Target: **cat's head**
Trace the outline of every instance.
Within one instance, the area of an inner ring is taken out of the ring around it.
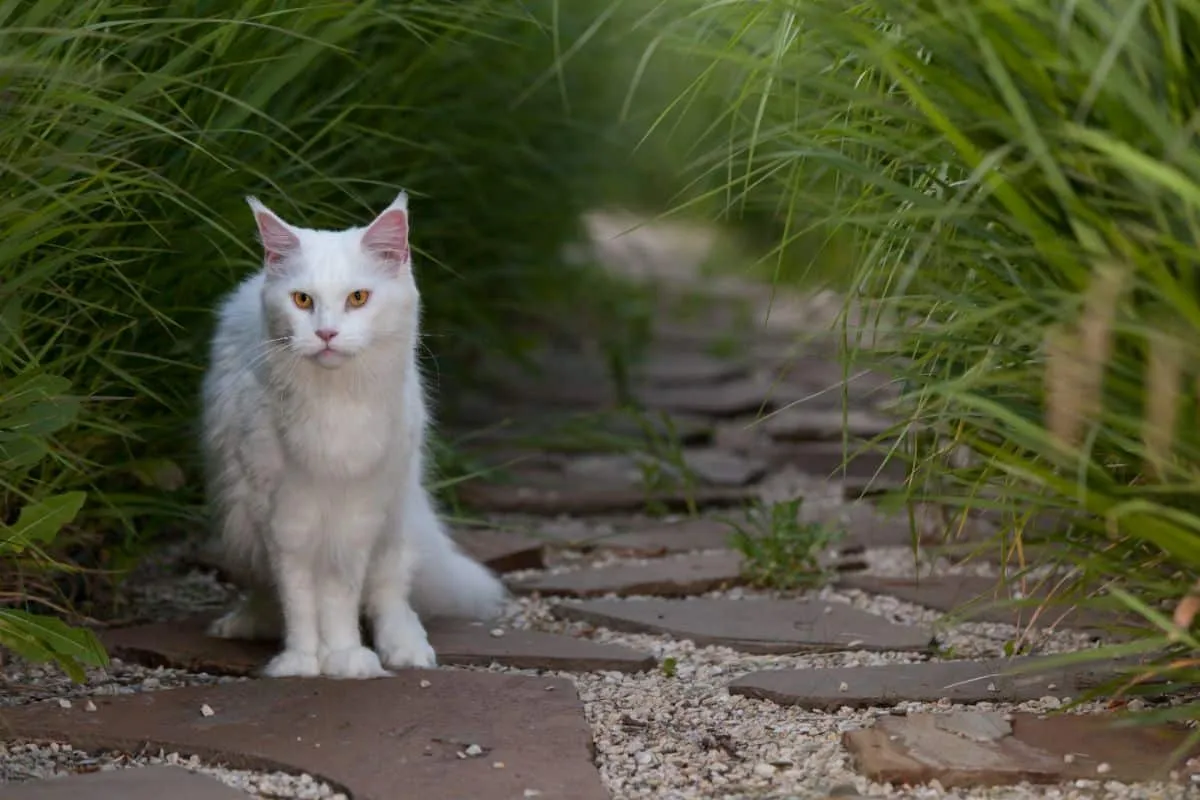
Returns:
[[[403,191],[369,226],[338,231],[306,229],[289,225],[254,197],[247,198],[255,217],[264,252],[265,279],[262,298],[271,338],[283,340],[291,352],[326,368],[337,368],[375,347],[412,348],[417,325],[418,295],[411,269],[407,196]]]

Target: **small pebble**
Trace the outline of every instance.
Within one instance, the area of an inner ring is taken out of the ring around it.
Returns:
[[[532,671],[489,666],[487,672],[569,679],[568,692],[579,694],[595,744],[595,765],[612,800],[685,800],[695,798],[824,797],[830,786],[844,786],[866,797],[898,797],[919,800],[1193,800],[1196,787],[1114,783],[1098,769],[1077,791],[1074,785],[944,789],[933,781],[911,790],[872,783],[856,772],[842,744],[842,733],[870,726],[881,714],[920,714],[932,711],[990,710],[1012,719],[1013,712],[1043,714],[1054,707],[1051,702],[991,703],[966,707],[947,698],[937,703],[909,701],[867,709],[842,708],[827,714],[729,694],[728,684],[751,671],[770,669],[829,669],[917,663],[917,657],[909,653],[868,651],[758,655],[656,635],[626,633],[557,619],[553,612],[557,599],[514,597],[501,618],[478,629],[500,637],[507,631],[534,630],[632,647],[675,665],[674,680],[655,669],[644,673]],[[47,764],[52,775],[112,768],[118,764],[177,763],[212,775],[253,797],[295,800],[347,800],[311,776],[230,770],[175,754],[158,757],[77,753],[64,746],[31,745],[35,751],[26,755],[23,743],[0,743],[0,782],[9,778],[1,771],[11,764],[21,771],[21,781],[40,775]],[[87,684],[72,684],[53,669],[4,666],[4,678],[33,690],[0,696],[0,706],[62,698],[85,703],[85,698],[247,680],[144,667],[114,659],[108,670],[90,670]],[[937,640],[960,660],[1002,658],[1005,645],[1019,635],[1014,627],[986,622],[949,625]],[[811,592],[831,612],[841,603],[905,624],[933,626],[942,614],[888,597],[826,587]],[[175,574],[169,586],[199,588],[206,601],[188,606],[177,590],[170,605],[192,615],[212,612],[231,596],[209,576],[182,580]],[[867,548],[863,557],[875,575],[916,575],[912,551],[906,548]],[[1032,641],[1032,653],[1043,656],[1094,647],[1090,636],[1060,629]],[[592,563],[650,563],[644,560],[594,553],[560,562],[575,570]],[[770,594],[745,588],[706,595],[751,603]],[[950,574],[995,574],[995,566],[979,563],[947,566]],[[458,758],[480,758],[488,748],[463,743]],[[302,737],[302,748],[317,748],[315,731]],[[1080,712],[1103,713],[1102,704],[1086,703]],[[531,799],[552,793],[530,787],[523,795]],[[566,519],[588,534],[591,521]],[[503,761],[492,761],[491,769],[507,769]],[[543,685],[551,693],[560,686]]]
[[[214,715],[215,711],[207,704],[202,704],[200,710],[201,715],[206,718]]]
[[[10,741],[0,743],[0,788],[9,780],[34,780],[81,773],[155,765],[169,765],[179,767],[215,778],[231,788],[245,793],[251,797],[302,800],[347,800],[346,796],[309,774],[295,774],[241,770],[206,763],[194,755],[184,756],[177,752],[149,751],[132,755],[127,753],[105,752],[96,753],[72,748],[69,744],[54,742],[43,743]]]

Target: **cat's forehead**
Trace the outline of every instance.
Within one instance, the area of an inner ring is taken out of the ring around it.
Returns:
[[[362,230],[344,231],[305,231],[301,238],[300,257],[295,277],[313,284],[314,289],[325,287],[336,289],[366,281],[374,282],[380,278],[379,272],[362,248],[361,241]]]

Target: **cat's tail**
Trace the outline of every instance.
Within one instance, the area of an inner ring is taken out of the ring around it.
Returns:
[[[508,591],[494,573],[461,551],[457,545],[447,534],[430,506],[421,516],[425,517],[424,524],[417,526],[419,555],[413,580],[410,602],[420,617],[448,617],[484,620],[493,618],[500,614],[508,597]]]

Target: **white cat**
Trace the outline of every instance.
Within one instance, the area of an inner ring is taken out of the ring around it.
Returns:
[[[247,279],[222,304],[203,390],[204,449],[221,559],[235,580],[251,589],[244,601],[210,626],[209,635],[225,638],[283,638],[283,649],[264,668],[263,675],[365,678],[389,674],[384,667],[433,666],[436,658],[419,615],[486,618],[499,613],[507,593],[493,574],[458,550],[443,528],[424,484],[424,451],[427,411],[417,362],[419,297],[411,269],[407,196],[403,193],[367,227],[334,232],[289,226],[255,198],[249,198],[265,253],[263,270]],[[364,609],[373,629],[374,651],[363,646],[359,623]]]

